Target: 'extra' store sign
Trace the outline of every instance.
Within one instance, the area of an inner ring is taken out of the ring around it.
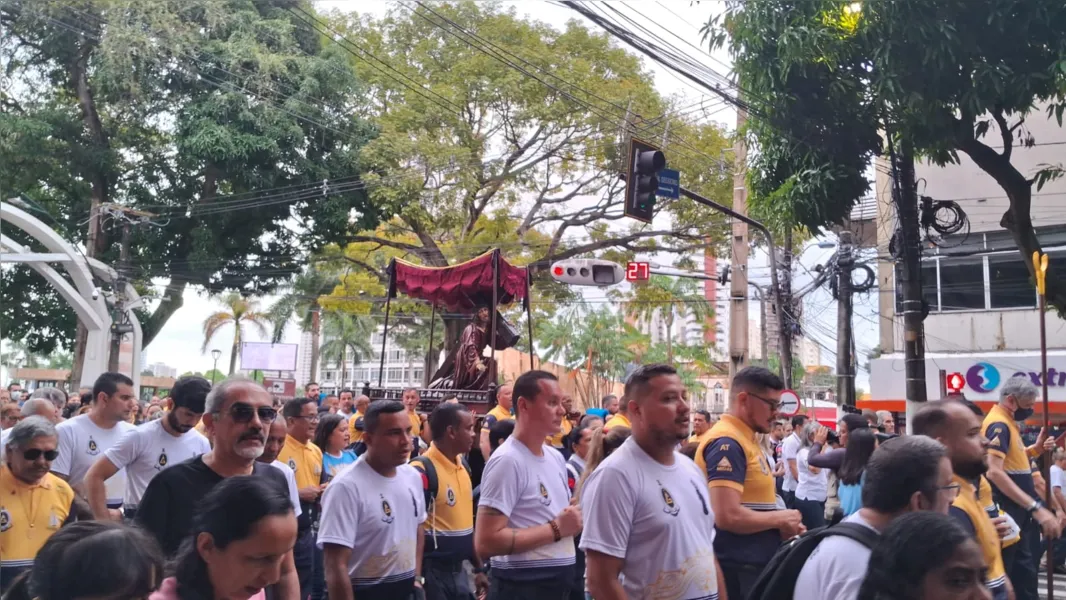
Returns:
[[[1004,380],[999,369],[987,362],[980,362],[970,367],[964,374],[967,387],[978,393],[990,393],[997,389]],[[1050,366],[1047,373],[1049,387],[1066,387],[1066,370],[1058,370]],[[1034,385],[1038,387],[1042,385],[1042,373],[1038,371],[1016,371],[1008,377],[1029,377]]]

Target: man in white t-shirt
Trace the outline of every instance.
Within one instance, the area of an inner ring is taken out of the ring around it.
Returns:
[[[94,384],[92,406],[89,412],[61,423],[57,426],[59,455],[52,464],[51,471],[68,482],[79,495],[86,495],[83,480],[90,467],[112,447],[118,443],[125,434],[136,428],[127,421],[137,402],[131,379],[120,373],[107,372],[100,375]],[[112,511],[111,516],[119,520],[122,516],[118,509],[122,504],[125,493],[126,475],[124,470],[120,470],[105,481],[107,508]]]
[[[960,488],[952,484],[953,469],[945,447],[934,439],[919,434],[887,440],[872,455],[865,469],[862,493],[863,508],[847,518],[843,522],[859,523],[880,533],[897,517],[912,511],[929,510],[946,514]],[[793,596],[793,600],[856,600],[869,563],[871,550],[858,541],[842,536],[832,536],[824,539],[811,554],[798,576]]]
[[[323,504],[317,542],[324,552],[325,575],[329,599],[334,600],[389,600],[410,598],[415,588],[422,587],[421,564],[424,542],[421,525],[427,519],[421,474],[407,463],[412,447],[412,424],[402,403],[391,401],[379,401],[371,404],[364,418],[364,440],[368,448],[360,459],[331,480],[323,496]]]
[[[298,487],[296,483],[294,471],[286,464],[277,459],[285,443],[287,432],[287,427],[283,419],[277,419],[269,426],[263,453],[255,461],[271,465],[277,469],[284,475],[288,485],[290,501],[294,504],[294,516],[299,517],[303,513],[300,504]]]
[[[475,530],[475,547],[479,556],[491,558],[489,600],[563,600],[569,596],[575,562],[574,536],[581,530],[581,509],[571,504],[565,463],[561,453],[544,444],[545,439],[559,432],[566,412],[562,402],[563,394],[556,377],[549,372],[534,370],[522,374],[513,385],[515,425],[513,434],[493,452],[483,472]]]
[[[717,599],[725,586],[714,553],[714,515],[709,502],[705,477],[693,461],[676,451],[677,444],[687,436],[689,407],[684,399],[685,388],[672,365],[644,365],[632,373],[626,382],[624,395],[632,425],[632,435],[589,476],[580,495],[585,520],[580,549],[585,550],[589,593],[598,600],[655,599]]]
[[[785,438],[782,443],[782,457],[786,462],[782,488],[782,496],[788,508],[794,508],[795,491],[798,485],[798,474],[797,455],[802,445],[801,435],[806,423],[807,415],[796,415],[791,418],[792,433]]]
[[[208,452],[212,449],[206,437],[194,429],[202,416],[207,395],[212,385],[203,377],[187,376],[176,380],[170,395],[171,408],[163,418],[145,423],[126,435],[100,457],[86,473],[84,483],[92,510],[97,519],[108,519],[109,515],[105,482],[123,469],[126,474],[126,489],[123,505],[124,518],[131,520],[135,517],[137,505],[152,479],[162,470]]]

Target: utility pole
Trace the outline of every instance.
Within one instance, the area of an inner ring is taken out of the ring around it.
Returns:
[[[894,181],[893,196],[897,206],[902,260],[897,271],[902,292],[902,303],[904,325],[903,340],[905,359],[905,383],[908,422],[918,404],[927,400],[924,348],[924,319],[920,272],[920,252],[918,206],[913,154],[909,145],[905,141],[897,155],[895,151],[891,131],[888,138]]]
[[[730,355],[730,378],[748,364],[748,274],[749,236],[748,225],[743,219],[734,218],[732,224],[731,252],[730,329],[729,351]],[[746,160],[747,151],[745,138],[741,133],[746,122],[747,112],[743,107],[737,107],[737,135],[734,147],[733,210],[740,215],[747,217]]]
[[[786,389],[792,389],[793,383],[793,361],[792,342],[796,322],[797,312],[792,295],[792,275],[793,237],[791,227],[785,231],[784,247],[781,258],[782,262],[780,273],[781,300],[777,307],[779,323],[781,374]],[[770,253],[771,265],[777,261],[776,253]]]
[[[851,231],[846,227],[839,232],[839,245],[837,255],[837,314],[838,318],[837,357],[837,396],[844,405],[855,406],[855,376],[852,352],[853,332],[852,328],[853,306],[852,281],[852,268],[854,264],[853,245],[853,236]]]
[[[112,204],[101,205],[101,210],[107,209],[122,220],[119,260],[116,270],[116,276],[112,283],[114,298],[112,309],[111,340],[108,367],[109,372],[118,372],[122,341],[125,335],[134,332],[129,317],[129,307],[130,299],[127,294],[127,287],[132,274],[130,254],[131,236],[134,219],[141,224],[155,215]]]

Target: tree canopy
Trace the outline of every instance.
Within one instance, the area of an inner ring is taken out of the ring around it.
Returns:
[[[361,117],[365,89],[349,66],[346,53],[324,41],[290,11],[306,3],[290,0],[96,0],[72,4],[56,0],[4,3],[0,8],[0,66],[15,84],[0,91],[0,190],[33,203],[38,216],[106,262],[115,263],[124,209],[136,209],[155,215],[133,232],[131,261],[136,279],[145,293],[162,286],[163,294],[146,293],[152,310],[142,315],[146,346],[182,303],[182,293],[191,285],[212,292],[267,293],[298,270],[307,254],[341,238],[354,222],[356,228],[375,226],[379,213],[362,183],[361,147],[376,134],[373,126]],[[25,268],[4,270],[0,301],[4,337],[25,338],[39,351],[70,346],[75,320],[61,298]],[[92,228],[96,214],[101,215],[99,232]],[[32,334],[47,328],[49,336]]]
[[[1032,189],[1063,172],[1055,166],[1024,175],[1011,162],[1013,148],[1035,144],[1023,121],[1035,111],[1044,111],[1061,125],[1066,100],[1066,5],[1057,0],[989,0],[977,3],[966,0],[902,0],[853,2],[845,0],[727,0],[726,11],[710,19],[704,29],[712,45],[729,45],[746,102],[751,106],[748,132],[754,149],[749,174],[755,209],[814,229],[842,222],[871,185],[867,175],[871,158],[884,152],[882,133],[887,129],[921,157],[938,165],[958,162],[962,152],[1001,185],[1011,203],[1001,222],[1012,234],[1027,266],[1032,252],[1040,247],[1030,214]],[[1066,285],[1048,274],[1048,302],[1066,310]]]

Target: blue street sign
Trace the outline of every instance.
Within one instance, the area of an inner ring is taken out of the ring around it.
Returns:
[[[663,169],[657,174],[658,180],[658,188],[656,196],[662,198],[678,199],[680,194],[680,175],[679,171],[670,169]]]

